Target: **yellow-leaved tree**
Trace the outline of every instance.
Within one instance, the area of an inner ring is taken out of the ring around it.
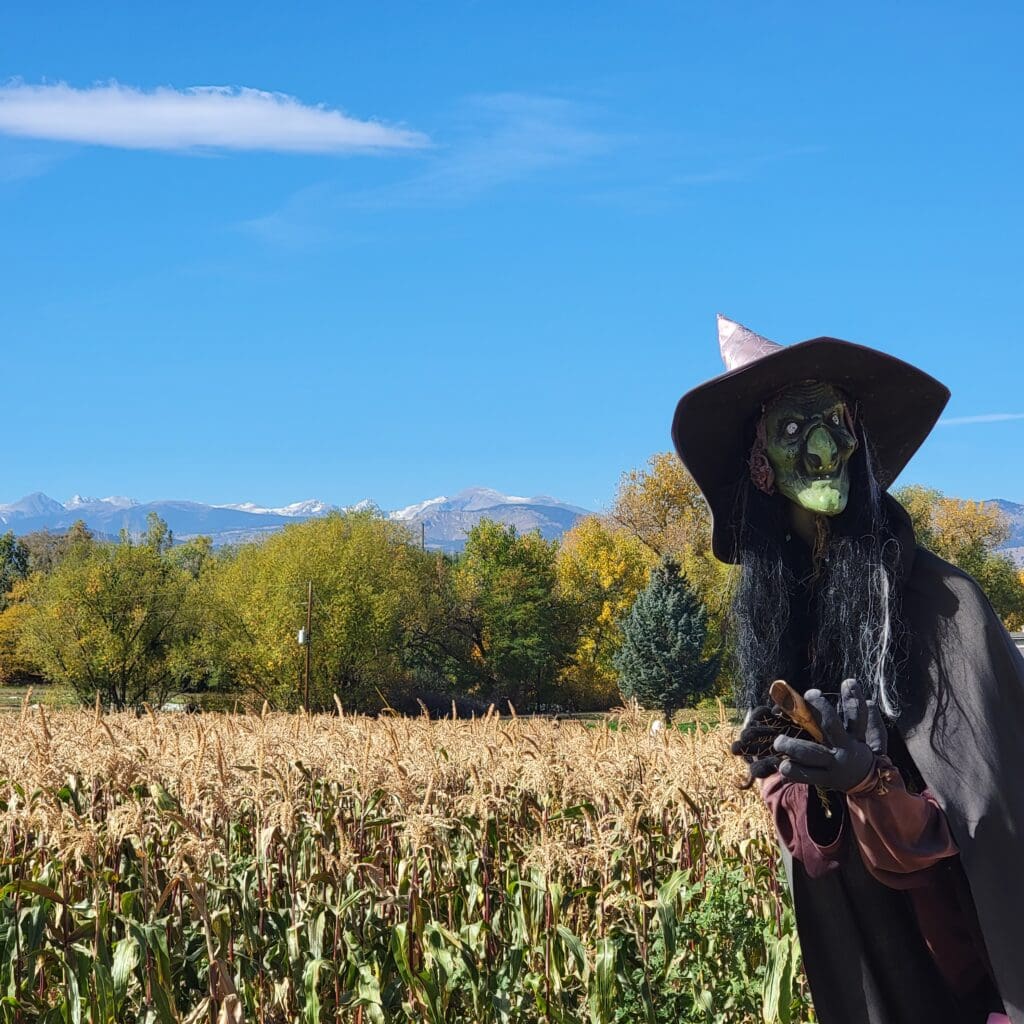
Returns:
[[[577,609],[579,626],[577,643],[570,663],[560,674],[560,684],[566,693],[565,704],[587,710],[609,708],[620,701],[614,657],[623,639],[620,622],[648,581],[650,570],[659,561],[654,551],[613,519],[600,516],[588,516],[578,521],[562,538],[556,564],[559,589],[565,599]]]
[[[994,504],[945,496],[940,491],[917,485],[909,485],[893,493],[910,514],[918,543],[973,576],[981,586],[996,611],[1010,630],[1024,628],[1024,574],[1019,571],[1009,556],[997,549],[1009,538],[1010,526],[1005,514]]]
[[[25,579],[15,583],[7,597],[6,606],[0,613],[0,685],[34,685],[45,682],[41,670],[20,648],[20,639],[27,623],[34,613],[33,608],[27,603],[26,598],[30,585]]]

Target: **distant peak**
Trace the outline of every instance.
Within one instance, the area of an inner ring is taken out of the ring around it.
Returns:
[[[10,504],[1,506],[5,511],[26,516],[45,515],[64,510],[63,506],[41,491],[37,491],[23,497],[17,501]]]
[[[493,499],[498,503],[525,503],[534,500],[528,497],[509,495],[490,487],[478,486],[473,486],[460,491],[453,499],[473,498],[478,499]]]
[[[392,511],[389,515],[391,519],[398,520],[408,520],[413,519],[431,507],[445,503],[451,500],[446,496],[441,495],[398,510]]]
[[[318,499],[308,499],[280,507],[266,507],[253,502],[231,503],[212,506],[216,508],[243,512],[255,515],[272,515],[297,518],[302,517],[315,517],[325,515],[332,510],[332,506]]]
[[[63,507],[68,510],[89,507],[135,508],[139,503],[136,499],[125,496],[92,497],[75,494]]]

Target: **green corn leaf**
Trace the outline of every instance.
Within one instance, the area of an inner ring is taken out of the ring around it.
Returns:
[[[563,925],[558,925],[557,934],[568,951],[570,956],[581,976],[585,976],[588,968],[586,952],[583,944],[576,935]]]
[[[64,979],[65,989],[64,993],[66,1018],[69,1024],[82,1024],[82,1004],[78,978],[72,965],[64,961]]]
[[[302,1019],[307,1024],[319,1024],[321,1007],[319,993],[320,975],[325,969],[329,970],[331,965],[328,961],[322,958],[314,958],[307,963],[303,972],[303,989],[305,1000]]]
[[[597,941],[595,962],[591,990],[590,1009],[592,1024],[609,1024],[614,1019],[616,988],[616,946],[610,936]]]
[[[323,940],[326,924],[326,912],[322,911],[313,921],[308,930],[308,940],[310,953],[315,958],[320,958],[323,954]]]
[[[163,927],[156,925],[147,925],[142,930],[148,948],[153,956],[155,977],[151,977],[150,989],[161,1024],[177,1024],[178,1015],[175,1003],[174,990],[166,933]]]
[[[768,972],[765,982],[762,1006],[762,1019],[765,1024],[790,1024],[791,1016],[791,1008],[794,992],[794,979],[800,958],[799,944],[795,935],[787,934],[779,938],[773,938],[768,947]]]
[[[51,887],[36,881],[25,879],[19,879],[6,884],[0,890],[0,899],[12,893],[28,893],[40,896],[51,902],[62,904],[66,904],[64,897]]]
[[[371,1024],[385,1024],[385,1018],[381,1002],[381,992],[379,982],[367,965],[362,965],[359,970],[359,976],[356,987],[357,998],[354,1005],[361,1006],[364,1010],[364,1018]]]

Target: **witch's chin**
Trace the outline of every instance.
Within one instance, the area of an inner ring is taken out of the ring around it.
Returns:
[[[839,489],[834,481],[815,481],[809,483],[798,492],[796,499],[801,506],[808,510],[822,515],[833,516],[841,514],[846,507],[848,496],[844,491]]]

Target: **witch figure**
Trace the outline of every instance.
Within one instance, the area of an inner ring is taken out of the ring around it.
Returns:
[[[718,337],[727,372],[689,391],[678,403],[671,433],[677,450],[713,511],[713,553],[738,567],[732,614],[738,665],[738,703],[748,716],[733,751],[745,758],[776,823],[815,1011],[822,1024],[1024,1024],[1024,660],[974,579],[916,544],[909,516],[886,491],[933,428],[950,395],[946,387],[924,372],[886,353],[826,336],[782,347],[721,316]],[[793,727],[768,694],[775,680],[785,680],[808,717],[807,731]]]

